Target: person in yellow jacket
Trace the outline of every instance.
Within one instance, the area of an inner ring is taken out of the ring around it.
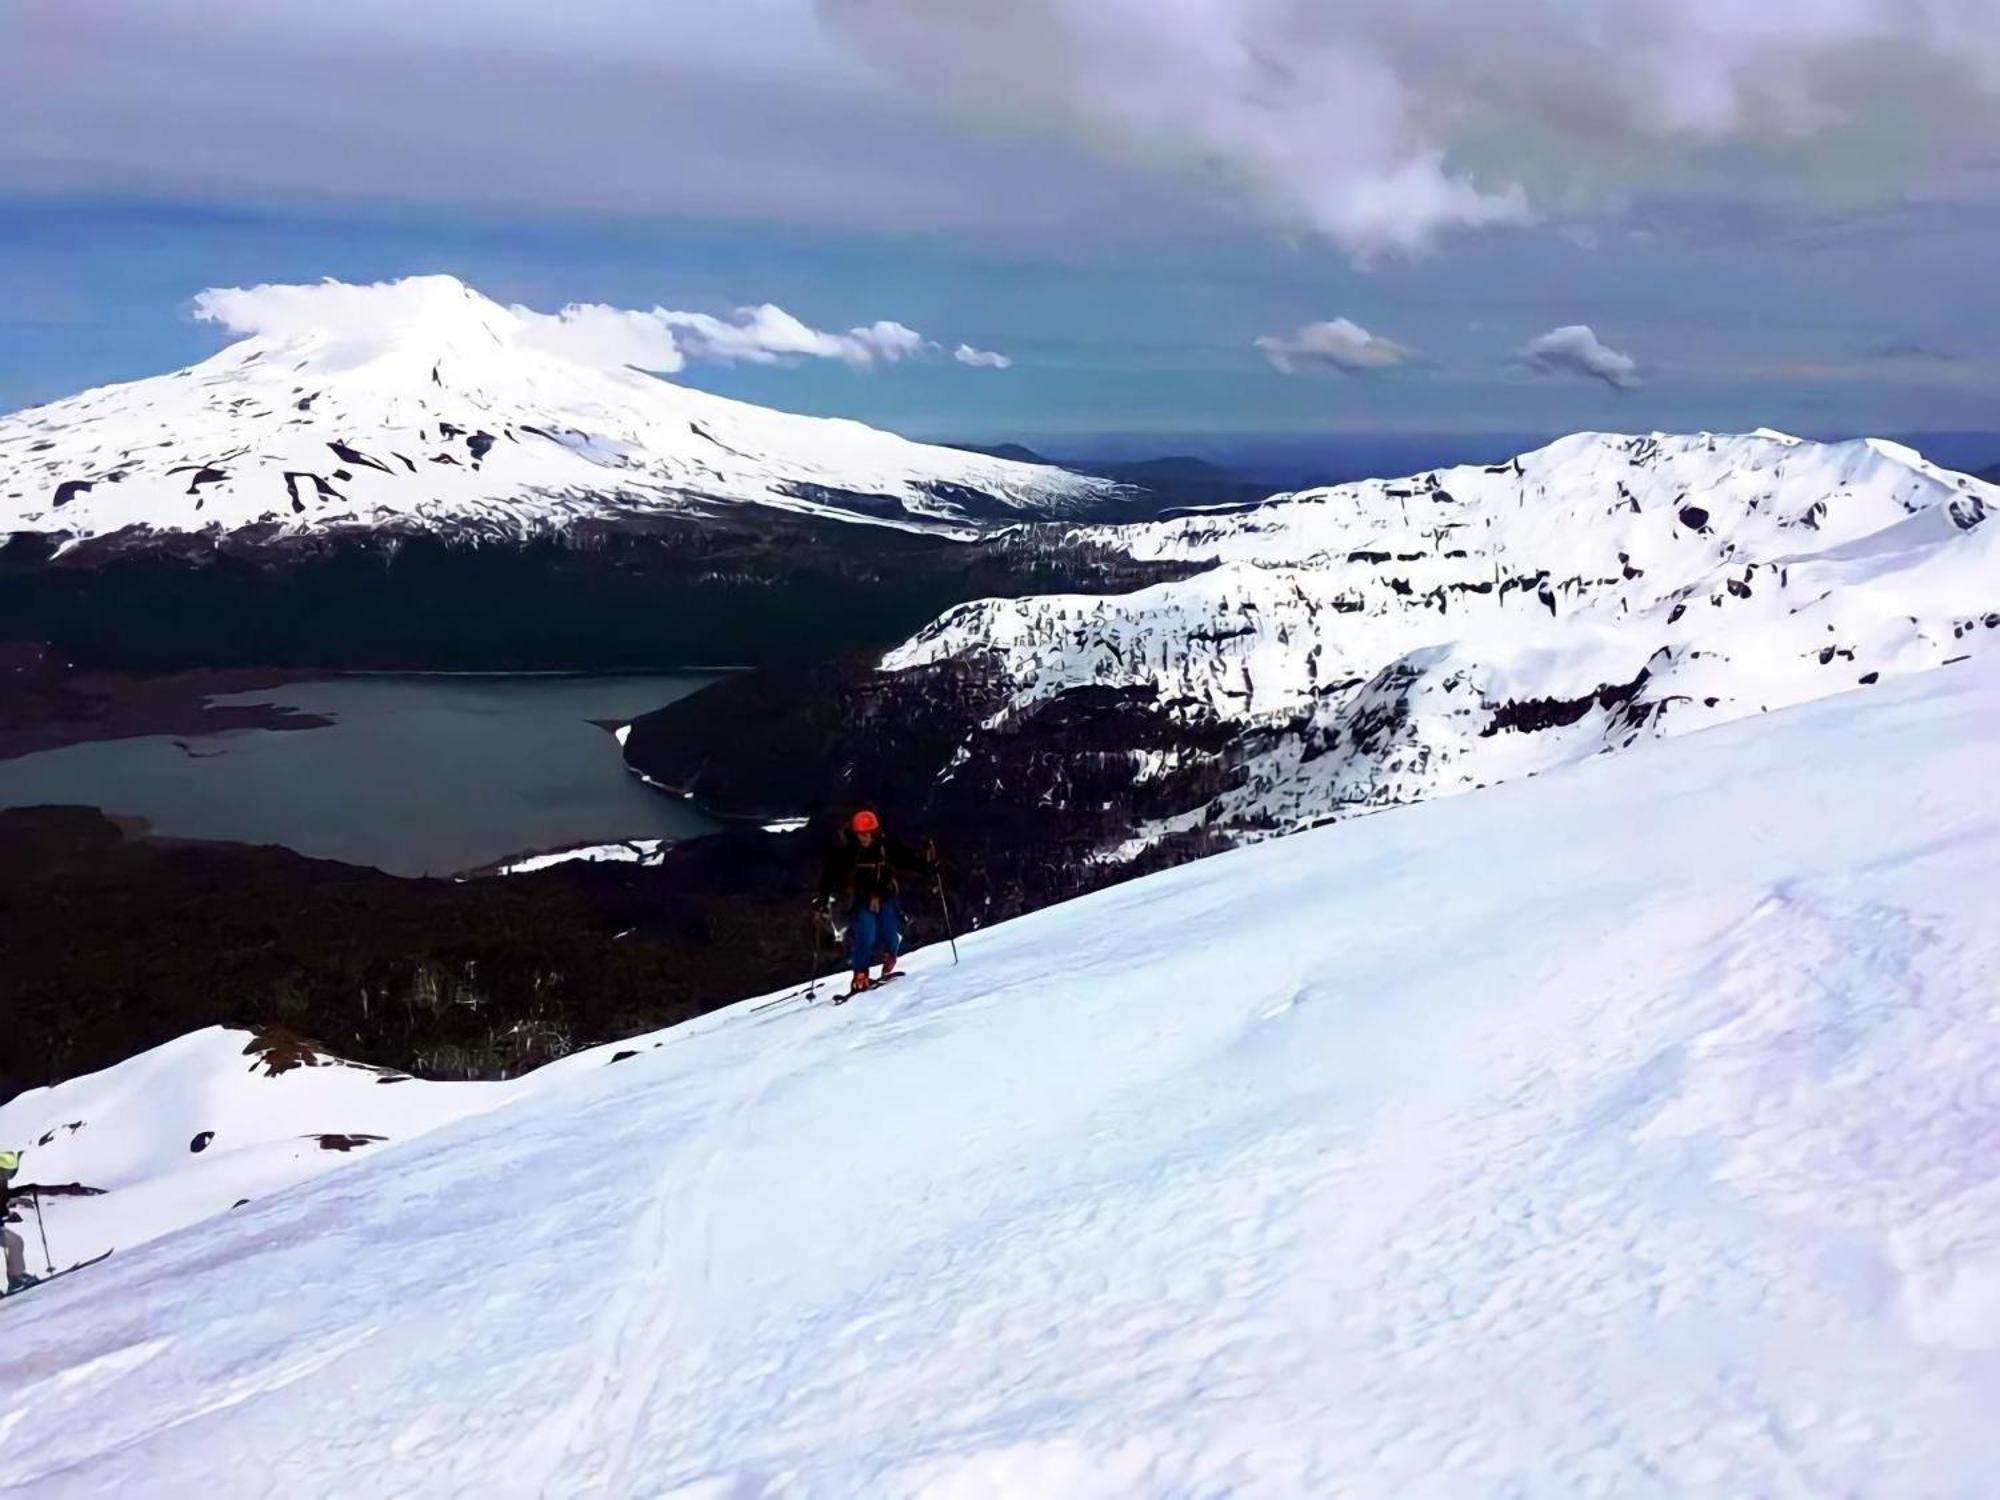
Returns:
[[[25,1245],[21,1236],[11,1227],[9,1203],[11,1181],[19,1169],[21,1157],[18,1151],[0,1148],[0,1254],[4,1255],[5,1277],[5,1292],[11,1294],[35,1284],[35,1279],[27,1273],[25,1262]]]

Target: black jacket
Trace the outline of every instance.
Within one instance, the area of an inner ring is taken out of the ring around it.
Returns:
[[[898,873],[928,875],[934,867],[926,852],[880,834],[865,848],[851,830],[843,830],[839,844],[831,851],[823,869],[820,885],[820,897],[855,907],[874,899],[894,899],[898,894]]]

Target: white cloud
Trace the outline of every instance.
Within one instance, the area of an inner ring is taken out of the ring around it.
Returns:
[[[702,313],[656,308],[652,315],[674,332],[688,358],[721,363],[777,364],[804,358],[834,358],[857,368],[868,368],[878,363],[893,363],[922,354],[926,342],[920,334],[897,321],[884,320],[836,334],[814,329],[776,305],[767,303],[737,310],[733,322]]]
[[[1713,153],[1715,145],[1770,151],[1809,181],[1889,194],[1933,163],[1995,164],[2000,122],[2000,0],[1593,0],[1429,0],[1047,0],[1004,6],[989,0],[817,0],[823,14],[880,67],[975,110],[1059,126],[1106,155],[1172,166],[1246,187],[1286,218],[1301,219],[1361,259],[1425,247],[1443,230],[1526,220],[1533,202],[1574,209],[1650,170],[1684,189],[1690,171],[1740,172],[1744,152]]]
[[[953,356],[956,361],[967,366],[1005,370],[1011,367],[1014,361],[1008,356],[996,351],[980,349],[962,342],[953,350]]]
[[[1332,368],[1353,374],[1396,367],[1407,362],[1410,351],[1393,341],[1373,334],[1345,317],[1302,325],[1289,336],[1267,335],[1253,340],[1274,368],[1287,375],[1313,368]]]
[[[518,305],[502,308],[450,276],[437,275],[367,285],[336,282],[207,289],[194,298],[194,315],[240,334],[287,341],[308,338],[373,347],[412,335],[487,338],[528,347],[600,367],[630,366],[659,373],[677,373],[690,362],[785,364],[807,359],[833,359],[860,370],[925,356],[939,347],[899,321],[881,320],[837,333],[815,329],[773,303],[738,309],[732,318],[656,306],[649,310],[622,309],[600,304],[571,304],[552,314]]]
[[[1579,375],[1600,380],[1617,389],[1631,389],[1640,384],[1636,359],[1603,344],[1589,325],[1568,325],[1550,331],[1531,341],[1518,352],[1518,361],[1539,373]]]
[[[517,304],[508,310],[521,322],[520,342],[582,363],[603,367],[631,367],[665,375],[683,370],[687,360],[672,331],[653,313],[615,308],[600,304],[570,304],[554,315],[539,313]]]

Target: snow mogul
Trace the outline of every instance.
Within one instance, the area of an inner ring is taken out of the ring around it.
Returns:
[[[849,996],[894,978],[903,935],[898,873],[931,877],[936,874],[935,856],[928,848],[921,850],[888,838],[875,811],[863,809],[854,813],[824,865],[815,911],[830,922],[837,911],[847,911],[846,931],[852,974]],[[880,977],[871,981],[870,966],[880,963]]]

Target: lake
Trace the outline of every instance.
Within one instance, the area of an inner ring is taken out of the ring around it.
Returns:
[[[0,762],[0,805],[83,804],[145,819],[159,835],[281,844],[308,855],[370,865],[403,875],[458,873],[528,850],[632,838],[684,838],[718,826],[686,803],[647,786],[626,770],[615,736],[592,720],[625,722],[712,683],[712,675],[620,676],[348,676],[212,698],[215,703],[274,703],[334,719],[327,727],[298,730],[239,730],[207,736],[156,736],[73,745]]]

